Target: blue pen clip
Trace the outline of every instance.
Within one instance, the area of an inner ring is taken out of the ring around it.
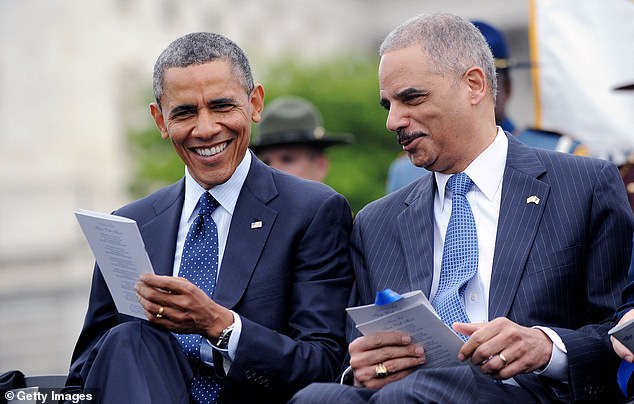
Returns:
[[[384,290],[377,293],[375,303],[376,306],[381,306],[396,302],[397,301],[402,299],[402,296],[389,288]]]

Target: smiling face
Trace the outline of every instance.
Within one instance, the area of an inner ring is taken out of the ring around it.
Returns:
[[[388,110],[387,129],[396,133],[398,141],[416,166],[423,167],[430,170],[448,173],[460,172],[489,144],[494,134],[489,131],[487,140],[483,140],[479,133],[478,106],[482,100],[486,88],[484,75],[480,68],[471,68],[460,77],[448,74],[442,75],[434,72],[430,65],[430,58],[420,45],[416,44],[411,46],[387,52],[382,56],[379,67],[379,77],[381,104]]]
[[[152,115],[164,139],[170,139],[177,153],[186,165],[193,178],[206,189],[225,182],[230,178],[245,155],[250,141],[251,122],[259,122],[263,105],[264,91],[261,85],[256,85],[250,95],[237,78],[231,64],[222,58],[211,62],[180,68],[174,67],[167,70],[164,75],[163,84],[164,91],[161,100],[161,108],[154,102],[150,107]]]

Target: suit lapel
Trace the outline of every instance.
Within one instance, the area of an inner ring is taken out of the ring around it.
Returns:
[[[527,258],[535,238],[548,199],[550,186],[537,178],[546,171],[544,167],[533,151],[509,135],[509,145],[507,159],[502,188],[502,195],[494,255],[489,298],[489,319],[507,315],[509,311],[524,271]]]
[[[184,197],[184,179],[167,188],[165,195],[154,203],[153,208],[156,217],[147,222],[140,227],[140,231],[144,240],[147,240],[146,245],[146,249],[154,270],[157,275],[172,275],[177,237]]]
[[[223,260],[216,288],[213,297],[216,302],[228,308],[233,308],[240,299],[245,291],[277,216],[277,211],[267,206],[268,202],[278,195],[277,189],[273,181],[272,170],[257,159],[253,157],[250,169],[239,196],[233,215],[229,232]]]
[[[405,207],[403,211],[397,218],[399,235],[402,246],[410,282],[409,290],[422,290],[428,297],[431,289],[433,270],[433,236],[434,232],[433,217],[433,203],[435,188],[435,183],[433,174],[428,174],[418,181],[403,201]]]

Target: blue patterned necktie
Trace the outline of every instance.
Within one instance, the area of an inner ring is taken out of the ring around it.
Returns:
[[[218,238],[217,227],[211,216],[212,212],[220,205],[207,190],[201,196],[198,202],[198,214],[189,229],[184,245],[179,272],[179,276],[189,280],[210,296],[212,296],[215,286],[218,267]],[[216,403],[221,386],[215,380],[214,370],[200,360],[200,347],[203,336],[196,334],[175,334],[194,371],[191,388],[191,396],[196,403]]]
[[[465,195],[473,185],[473,181],[464,173],[458,173],[449,178],[448,185],[452,193],[452,208],[444,243],[439,283],[437,292],[433,300],[432,304],[445,324],[450,326],[455,322],[469,322],[463,301],[464,292],[468,282],[476,274],[478,266],[478,245],[475,221],[470,205]]]

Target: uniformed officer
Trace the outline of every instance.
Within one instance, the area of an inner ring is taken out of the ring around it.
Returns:
[[[328,173],[329,167],[329,162],[325,152],[326,148],[335,145],[348,144],[353,141],[353,136],[349,134],[330,134],[323,128],[321,115],[315,105],[303,98],[292,96],[285,96],[276,98],[264,111],[255,136],[251,143],[251,149],[268,165],[300,177],[322,182]]]

